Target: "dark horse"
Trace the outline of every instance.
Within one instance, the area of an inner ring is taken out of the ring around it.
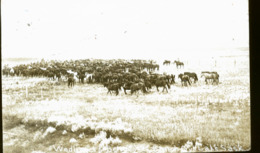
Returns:
[[[193,72],[184,72],[184,75],[187,75],[194,80],[194,82],[195,84],[198,80],[197,74]]]
[[[117,96],[119,93],[120,88],[121,90],[121,84],[119,83],[105,83],[104,85],[108,90],[107,95],[108,93],[112,94],[111,91],[115,91]]]
[[[167,60],[166,59],[163,63],[163,65],[170,65],[171,62]]]
[[[131,94],[132,94],[140,90],[142,90],[144,94],[145,92],[146,94],[145,84],[141,82],[137,83],[133,83],[130,88],[131,90]]]
[[[181,65],[184,69],[184,63],[179,61],[176,61],[175,59],[174,63],[175,63],[177,68],[179,68],[180,67],[181,69]]]
[[[80,83],[84,84],[84,78],[86,78],[86,75],[83,73],[79,73],[77,77],[78,77]]]
[[[178,78],[182,79],[181,80],[182,86],[187,86],[187,81],[189,84],[190,85],[191,85],[190,81],[190,77],[188,75],[180,74],[179,74]]]
[[[168,89],[170,89],[170,85],[166,80],[162,79],[158,79],[157,81],[156,79],[155,85],[157,89],[158,93],[159,91],[158,87],[163,87],[163,91],[161,92],[164,92],[165,88],[168,94],[168,91],[166,87],[167,84]]]
[[[149,91],[152,87],[152,85],[150,81],[146,80],[145,79],[145,84],[144,82],[146,89],[146,91]]]
[[[124,93],[127,94],[126,91],[127,90],[131,90],[131,88],[130,88],[133,83],[134,82],[128,81],[127,82],[123,84]]]
[[[68,81],[68,87],[73,87],[75,84],[75,80],[73,76],[69,76]]]
[[[174,84],[175,82],[175,75],[171,74],[172,75],[165,75],[165,77],[168,83],[169,82],[170,84]]]

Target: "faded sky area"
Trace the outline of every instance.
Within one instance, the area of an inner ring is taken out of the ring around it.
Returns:
[[[188,56],[193,57],[197,55],[213,54],[214,51],[228,51],[238,47],[249,47],[249,39],[248,0],[1,0],[2,10],[2,58],[13,57],[59,58],[162,58],[184,56]]]

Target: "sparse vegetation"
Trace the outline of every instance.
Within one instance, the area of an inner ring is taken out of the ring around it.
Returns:
[[[149,94],[140,93],[135,95],[126,95],[121,91],[118,96],[107,94],[107,90],[102,85],[94,84],[77,84],[72,88],[68,88],[66,82],[59,83],[42,78],[3,77],[3,83],[2,87],[3,97],[4,149],[7,152],[14,152],[19,149],[22,152],[56,152],[57,147],[63,145],[63,149],[73,146],[77,148],[77,152],[84,150],[90,152],[139,152],[150,150],[157,152],[209,151],[229,151],[250,150],[250,106],[249,83],[249,70],[244,68],[230,70],[220,69],[221,79],[219,86],[207,85],[201,80],[194,86],[187,88],[182,88],[179,84],[173,85],[169,93],[157,92],[154,87]],[[28,92],[26,95],[26,85]]]

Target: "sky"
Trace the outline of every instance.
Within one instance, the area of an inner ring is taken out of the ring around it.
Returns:
[[[195,56],[209,54],[215,50],[225,49],[227,50],[238,47],[249,47],[249,41],[248,0],[1,0],[2,28],[2,58],[18,57],[53,58],[129,58],[166,58],[170,56]]]

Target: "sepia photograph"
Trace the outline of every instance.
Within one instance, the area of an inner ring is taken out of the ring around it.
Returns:
[[[1,0],[1,18],[2,36],[1,41],[2,121],[3,153],[146,153],[216,152],[233,152],[250,151],[252,147],[251,136],[250,86],[249,17],[248,0],[67,0]]]

